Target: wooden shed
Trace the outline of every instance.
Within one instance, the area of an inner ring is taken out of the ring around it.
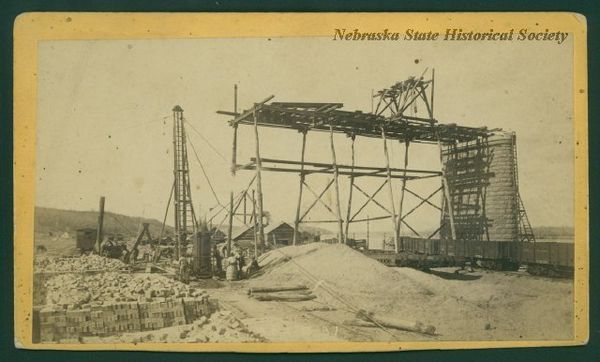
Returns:
[[[273,245],[291,245],[293,242],[294,228],[285,222],[281,222],[274,224],[276,223],[270,225],[265,228],[265,235],[267,242]]]
[[[264,227],[264,231],[266,242],[272,245],[281,245],[279,246],[291,245],[293,241],[294,230],[292,226],[285,222],[279,222],[277,223],[273,223]],[[254,226],[242,229],[232,237],[233,241],[240,243],[254,242]]]

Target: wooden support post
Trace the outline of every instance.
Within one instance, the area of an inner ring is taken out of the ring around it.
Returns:
[[[371,89],[371,113],[374,113],[374,89]]]
[[[351,221],[351,216],[352,200],[354,184],[354,175],[353,175],[355,163],[355,136],[354,133],[351,137],[351,167],[350,184],[348,201],[346,221],[345,230],[345,243],[348,244],[348,240],[349,228]]]
[[[234,210],[233,201],[233,191],[231,191],[230,194],[229,208],[229,212],[228,219],[229,217],[228,229],[227,250],[227,256],[229,257],[231,254],[232,241],[233,221]]]
[[[445,202],[448,209],[448,213],[450,222],[452,240],[456,240],[456,233],[454,219],[454,214],[453,216],[454,211],[448,183],[446,177],[445,169],[445,165],[443,161],[442,148],[441,143],[438,136],[438,144],[440,155],[440,160],[442,172],[441,176]]]
[[[228,228],[227,251],[227,256],[230,256],[231,252],[232,241],[233,221],[234,212],[233,199],[233,187],[234,183],[232,179],[232,188],[230,191],[229,214],[228,219]],[[233,124],[234,133],[233,137],[232,154],[232,160],[231,171],[232,177],[235,177],[236,171],[236,163],[237,141],[237,124]]]
[[[257,258],[258,256],[257,240],[256,225],[256,204],[255,195],[255,191],[253,188],[251,198],[253,210],[252,208],[252,220],[253,224],[252,228],[254,232],[253,231],[254,251],[254,257]]]
[[[402,183],[400,198],[399,205],[398,217],[397,226],[398,237],[400,238],[400,249],[403,250],[404,246],[401,240],[400,235],[403,216],[403,206],[405,194],[406,186],[406,170],[408,166],[409,147],[410,141],[405,139],[405,148],[404,167]]]
[[[394,230],[394,247],[396,253],[399,251],[398,238],[397,216],[395,212],[394,195],[391,174],[389,160],[389,156],[388,152],[386,135],[384,127],[381,128],[382,136],[384,148],[384,152],[387,172],[387,182],[389,187],[389,191],[391,206],[391,212],[390,214],[392,219]]]
[[[300,216],[303,188],[305,178],[304,169],[305,150],[306,142],[307,130],[303,130],[302,133],[301,163],[300,170],[300,175],[299,190],[297,206],[296,210],[296,214],[294,222],[294,226],[293,245],[296,245],[299,240],[299,230]]]
[[[370,225],[369,227],[370,221],[370,217],[371,216],[367,215],[367,219],[366,234],[366,247],[367,251],[369,249],[370,239]]]
[[[237,138],[238,124],[233,124],[233,133],[232,152],[232,156],[231,171],[232,175],[235,175],[236,171],[237,161],[237,155],[236,157],[237,149]]]
[[[235,212],[233,209],[233,186],[235,183],[235,175],[237,163],[237,131],[238,125],[236,122],[232,122],[231,124],[233,128],[233,143],[231,147],[231,175],[233,179],[231,182],[232,187],[229,193],[229,222],[227,226],[227,256],[229,257],[231,254],[231,247],[233,235],[233,217]],[[237,84],[233,84],[233,112],[237,114]]]
[[[244,190],[243,195],[243,221],[244,225],[247,225],[247,190]]]
[[[101,195],[99,202],[99,208],[98,225],[96,238],[96,242],[97,252],[100,253],[101,249],[101,245],[103,237],[103,225],[104,213],[105,197]]]
[[[256,112],[256,104],[253,111],[254,130],[255,136],[256,167],[256,176],[257,210],[257,214],[256,219],[258,227],[257,242],[258,248],[262,250],[264,243],[264,236],[263,217],[264,213],[263,208],[262,182],[261,175],[261,170],[262,162],[260,156],[259,134],[258,131],[258,118]]]
[[[338,172],[338,168],[337,166],[335,149],[333,137],[333,128],[330,123],[330,142],[332,159],[333,173],[335,187],[336,197],[336,215],[338,222],[338,243],[344,243],[344,238],[343,223],[341,215],[340,197],[338,177],[339,176]]]
[[[235,171],[237,163],[237,135],[238,123],[234,122],[233,121],[232,125],[234,129],[233,136],[233,146],[231,171],[233,176],[235,176]],[[238,89],[237,84],[234,84],[234,113],[237,114],[237,105]]]
[[[237,159],[237,137],[238,123],[232,123],[233,131],[232,154],[231,172],[233,180],[232,181],[232,187],[230,191],[229,213],[228,222],[227,254],[228,258],[231,254],[232,243],[233,221],[234,212],[233,199],[233,189],[235,182],[234,182],[236,173]],[[237,113],[237,84],[234,84],[234,113]]]
[[[163,239],[166,223],[166,221],[170,204],[173,196],[175,185],[175,180],[174,180],[170,193],[170,194],[165,211],[165,213],[158,242],[160,245],[160,241]]]

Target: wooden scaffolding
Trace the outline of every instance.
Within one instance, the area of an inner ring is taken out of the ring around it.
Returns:
[[[412,77],[374,93],[372,112],[350,111],[341,110],[343,103],[270,102],[275,96],[271,96],[241,112],[237,112],[237,101],[233,111],[218,111],[217,113],[233,117],[229,122],[234,132],[233,142],[232,171],[249,170],[256,172],[251,182],[256,186],[256,217],[252,219],[257,225],[257,245],[264,246],[263,219],[263,193],[261,181],[261,172],[275,172],[294,173],[299,175],[298,194],[294,224],[294,245],[298,242],[300,224],[308,222],[306,217],[317,204],[323,205],[332,215],[331,219],[309,221],[336,224],[338,243],[348,243],[349,224],[390,218],[390,224],[393,228],[394,248],[396,252],[402,250],[400,232],[404,226],[417,236],[422,237],[407,221],[406,217],[425,205],[435,208],[447,216],[451,231],[449,237],[455,239],[457,235],[451,196],[444,165],[443,148],[461,143],[480,141],[489,135],[487,128],[467,127],[454,124],[441,124],[434,117],[434,71],[429,72],[429,79],[424,78],[427,70],[419,77]],[[302,138],[299,160],[260,158],[259,126],[296,130]],[[381,139],[384,167],[355,165],[355,137],[365,137]],[[440,170],[427,170],[409,167],[409,147],[411,143],[429,144],[438,148],[440,155]],[[329,133],[331,163],[309,162],[305,160],[307,134],[313,131]],[[237,163],[237,130],[239,125],[248,125],[254,128],[255,153],[246,164]],[[351,143],[351,163],[347,165],[338,163],[333,133],[346,134]],[[421,180],[435,177],[441,178],[441,186],[429,195],[421,195],[407,187],[407,181]],[[400,143],[405,147],[403,168],[390,168],[389,143],[395,141]],[[314,174],[326,174],[332,176],[323,189],[317,190],[307,182],[307,177]],[[382,180],[374,190],[367,190],[355,184],[355,178],[378,178]],[[350,187],[344,214],[340,195],[340,181],[342,177],[347,178]],[[385,212],[382,216],[361,217],[361,213],[368,204],[376,205]],[[421,202],[410,210],[404,210],[404,194],[411,194]],[[323,196],[332,186],[335,191],[335,202],[332,208],[323,201]],[[353,207],[353,195],[356,191],[367,198],[357,209]],[[314,197],[308,208],[302,209],[302,202],[306,191]],[[392,182],[395,178],[401,181],[400,195],[395,195]],[[444,202],[440,207],[430,200],[441,192]],[[374,198],[387,188],[387,202],[380,202]],[[418,116],[412,109],[418,106],[426,110],[426,116]],[[232,199],[230,210],[230,223],[237,210]],[[442,216],[442,225],[428,239],[439,233],[445,220]]]

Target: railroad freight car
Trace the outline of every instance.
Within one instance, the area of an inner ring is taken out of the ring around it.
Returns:
[[[520,243],[520,262],[527,265],[528,270],[531,274],[557,277],[555,276],[569,277],[573,277],[574,265],[574,249],[572,243],[548,242],[537,242],[533,243]]]
[[[396,253],[392,251],[372,250],[365,251],[366,255],[389,266],[402,266],[422,268],[463,265],[467,262],[475,263],[486,269],[501,270],[516,270],[524,264],[530,274],[557,277],[573,277],[573,243],[541,242],[495,241],[460,240],[440,239],[427,239],[407,237],[401,237],[402,252]]]

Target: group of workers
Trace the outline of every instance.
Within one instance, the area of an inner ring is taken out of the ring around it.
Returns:
[[[259,266],[257,260],[253,257],[248,265],[247,262],[247,251],[233,247],[230,254],[227,250],[227,245],[224,244],[220,246],[214,244],[212,250],[213,275],[220,277],[224,273],[227,280],[231,281],[241,279],[250,276],[259,270]],[[190,277],[192,273],[192,261],[191,254],[184,251],[177,262],[178,266],[178,274],[179,280],[185,283],[189,283]]]
[[[233,247],[230,254],[228,253],[226,244],[222,244],[220,248],[216,245],[213,246],[213,257],[216,274],[220,274],[225,271],[226,280],[236,280],[241,279],[250,275],[257,271],[259,267],[255,257],[252,258],[250,263],[246,264],[248,251],[240,248]]]

